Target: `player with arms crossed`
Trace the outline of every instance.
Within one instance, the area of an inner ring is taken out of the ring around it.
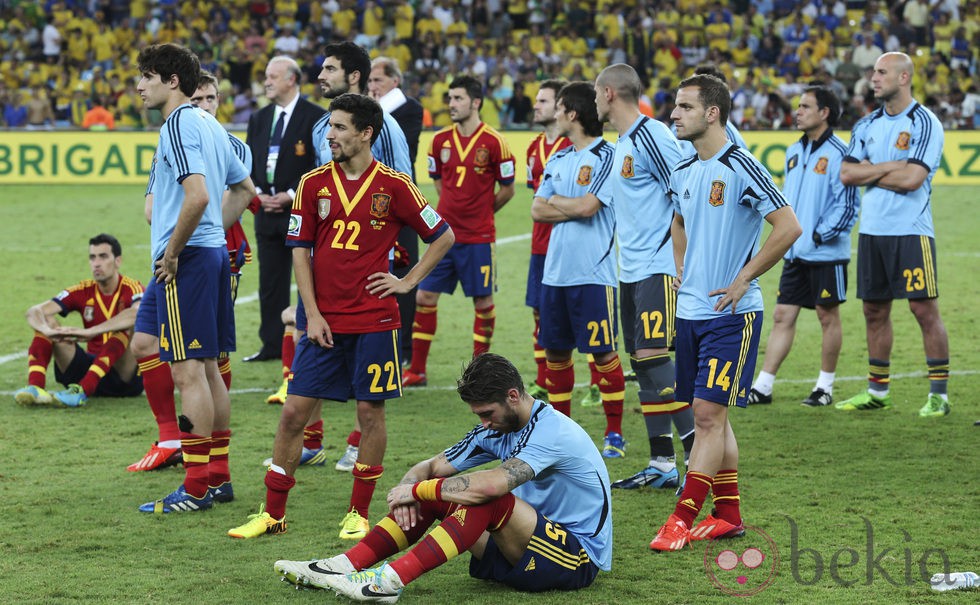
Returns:
[[[91,395],[114,397],[137,396],[143,391],[143,384],[130,345],[132,323],[144,289],[139,281],[123,276],[119,271],[122,260],[121,245],[115,237],[103,233],[89,239],[89,262],[92,278],[60,292],[56,297],[33,306],[26,313],[27,322],[35,331],[28,353],[29,364],[28,385],[14,393],[14,398],[20,405],[51,405],[71,407],[84,406]],[[53,356],[55,361],[55,378],[69,388],[52,394],[45,390],[47,368]],[[60,326],[54,315],[66,316],[75,310],[82,315],[83,328]],[[118,328],[109,320],[120,315],[129,316],[128,325]],[[85,350],[78,345],[78,341],[88,341]]]
[[[570,145],[568,138],[560,134],[556,118],[556,97],[565,82],[558,80],[547,80],[541,83],[534,105],[534,124],[543,126],[544,130],[533,138],[526,151],[527,185],[533,194],[540,184],[545,166],[554,153]],[[534,331],[532,335],[534,357],[537,368],[536,378],[528,388],[528,393],[539,399],[547,398],[546,375],[547,366],[544,348],[538,344],[538,336],[540,325],[540,304],[541,282],[552,223],[534,221],[532,229],[531,254],[527,280],[525,304],[532,309],[534,321]]]
[[[914,65],[904,53],[890,52],[882,55],[875,64],[872,81],[875,97],[883,105],[855,125],[841,171],[841,179],[846,185],[866,187],[863,197],[858,247],[857,295],[863,302],[869,360],[868,391],[836,404],[836,408],[851,411],[889,408],[893,405],[889,394],[890,358],[893,341],[891,311],[893,299],[906,298],[922,334],[930,386],[927,401],[918,412],[921,417],[942,417],[950,412],[947,390],[949,371],[949,346],[947,332],[939,311],[938,298],[936,250],[930,198],[932,180],[941,161],[944,135],[941,123],[931,111],[917,102],[911,94]]]
[[[275,439],[272,462],[265,476],[266,494],[265,505],[242,526],[227,531],[234,538],[252,538],[286,531],[285,508],[290,489],[295,485],[294,473],[302,457],[304,430],[316,405],[322,399],[345,402],[354,397],[362,435],[348,512],[341,524],[340,538],[360,539],[369,531],[368,508],[377,481],[383,473],[382,463],[386,447],[385,400],[401,396],[398,330],[400,323],[395,294],[412,290],[452,246],[453,231],[424,198],[408,176],[375,161],[370,146],[380,134],[384,117],[380,106],[371,97],[350,93],[336,97],[330,104],[330,129],[327,133],[333,160],[303,176],[297,189],[287,242],[292,246],[297,287],[304,303],[308,329],[297,345],[292,377]],[[388,254],[404,224],[411,225],[429,246],[415,267],[402,280],[389,273]]]
[[[526,393],[519,372],[507,359],[489,352],[472,360],[456,384],[459,396],[481,420],[460,442],[441,453],[412,467],[386,497],[391,512],[358,544],[341,555],[314,561],[277,561],[274,568],[293,584],[328,588],[358,601],[395,603],[405,585],[468,549],[471,554],[469,576],[499,582],[522,591],[575,590],[590,586],[600,571],[612,569],[612,513],[608,474],[600,456],[587,433],[571,419]],[[371,568],[417,541],[417,545],[392,563]],[[503,462],[495,468],[468,473],[462,472],[498,459]],[[436,520],[442,520],[427,536],[423,536]]]
[[[821,370],[813,392],[801,403],[813,407],[831,405],[834,378],[842,341],[839,305],[846,300],[847,266],[850,256],[850,231],[857,219],[858,199],[856,188],[845,186],[840,180],[840,167],[847,145],[832,132],[841,112],[840,102],[830,88],[810,87],[800,96],[795,125],[805,133],[786,152],[784,194],[792,205],[806,236],[798,239],[789,250],[784,260],[773,318],[773,326],[767,344],[763,367],[749,393],[748,405],[772,403],[773,384],[776,373],[789,352],[794,339],[796,323],[801,307],[815,309],[822,328]]]
[[[638,103],[642,88],[641,80],[633,68],[623,63],[605,67],[596,80],[595,90],[600,119],[607,120],[618,132],[613,172],[613,197],[619,253],[620,304],[625,348],[639,384],[639,398],[649,441],[650,455],[648,466],[630,477],[612,484],[617,488],[631,489],[647,486],[673,488],[679,483],[670,423],[676,425],[687,458],[693,438],[693,418],[689,402],[674,398],[674,367],[668,351],[673,333],[676,297],[671,288],[674,269],[670,238],[670,225],[673,213],[667,194],[667,183],[671,171],[680,159],[680,150],[676,139],[665,125],[641,114]],[[612,458],[625,456],[626,443],[619,430],[609,436],[602,455]]]
[[[669,180],[669,194],[675,207],[672,235],[678,285],[676,332],[676,396],[679,401],[691,401],[695,419],[695,439],[682,492],[673,512],[649,546],[656,551],[680,550],[693,539],[721,539],[745,534],[740,512],[737,469],[739,448],[727,414],[731,406],[744,407],[755,363],[762,321],[763,301],[757,278],[778,262],[802,231],[794,213],[762,165],[747,152],[727,140],[724,127],[732,104],[727,86],[714,76],[698,75],[681,82],[671,116],[680,138],[693,142],[698,154],[679,163]],[[714,510],[695,528],[694,523],[709,492],[713,491]],[[763,218],[773,226],[763,246],[759,247]]]
[[[556,153],[548,164],[532,204],[532,217],[537,221],[554,224],[545,261],[541,298],[541,325],[538,340],[546,349],[548,395],[552,406],[570,416],[570,398],[574,383],[573,347],[594,356],[601,378],[599,384],[606,399],[607,425],[605,436],[621,429],[624,378],[617,351],[618,324],[616,311],[615,216],[612,207],[612,188],[610,174],[613,164],[614,147],[602,138],[602,125],[597,116],[594,91],[589,83],[575,82],[565,86],[558,94],[556,117],[560,132],[574,144]]]
[[[178,425],[185,470],[185,482],[165,498],[142,505],[139,511],[159,513],[199,511],[213,506],[211,485],[219,487],[230,482],[227,455],[230,432],[230,399],[217,365],[218,353],[236,350],[229,258],[224,233],[255,195],[249,172],[232,149],[227,132],[211,114],[188,103],[197,88],[201,70],[197,57],[188,49],[172,44],[151,45],[140,52],[138,65],[141,77],[137,90],[148,108],[161,110],[164,118],[152,172],[154,194],[151,225],[151,255],[155,276],[146,290],[135,321],[134,349],[146,349],[146,341],[159,341],[160,362],[170,362],[174,383],[181,393],[182,411]],[[230,194],[223,204],[225,187]]]
[[[403,375],[404,386],[421,386],[426,384],[426,363],[437,325],[437,305],[441,293],[453,294],[457,283],[461,283],[465,295],[473,299],[475,315],[473,327],[473,356],[489,351],[495,323],[493,293],[496,289],[495,234],[494,216],[514,195],[514,159],[502,136],[480,120],[479,112],[483,101],[483,87],[480,81],[470,76],[458,76],[449,85],[449,114],[455,124],[434,134],[428,158],[429,173],[439,196],[439,211],[456,232],[456,244],[431,274],[418,286],[411,366]]]

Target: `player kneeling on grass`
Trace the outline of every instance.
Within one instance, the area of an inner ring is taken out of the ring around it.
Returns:
[[[601,457],[588,434],[576,423],[544,402],[534,400],[526,391],[518,371],[507,359],[489,352],[472,360],[458,381],[458,393],[481,422],[458,443],[434,457],[414,465],[387,497],[390,512],[355,546],[339,556],[313,561],[277,561],[274,569],[295,584],[331,589],[354,600],[395,603],[405,585],[466,550],[471,551],[470,576],[497,581],[523,591],[574,590],[590,586],[600,570],[610,571],[612,548],[612,516],[609,478]],[[497,468],[464,474],[458,474],[496,459],[503,460]],[[391,563],[371,568],[421,539],[420,543]],[[426,537],[424,533],[437,521],[441,521]]]

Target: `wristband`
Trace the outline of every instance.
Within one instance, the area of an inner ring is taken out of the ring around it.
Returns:
[[[427,501],[440,501],[442,485],[444,479],[431,479],[415,483],[412,488],[412,494],[415,499],[420,502]]]

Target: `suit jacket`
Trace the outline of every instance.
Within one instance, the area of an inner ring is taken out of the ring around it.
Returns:
[[[266,166],[275,105],[271,104],[252,114],[248,124],[246,142],[252,152],[251,178],[256,187],[266,194],[278,193],[297,188],[300,179],[304,174],[317,167],[312,139],[312,127],[326,110],[301,98],[297,103],[283,134],[273,182],[267,181]],[[283,213],[268,214],[260,208],[255,217],[255,233],[278,234],[285,235],[290,214],[288,207]]]
[[[391,112],[390,113],[400,125],[405,135],[409,148],[409,153],[413,166],[413,173],[418,150],[420,135],[422,130],[423,110],[422,106],[416,99],[406,96],[406,102]]]

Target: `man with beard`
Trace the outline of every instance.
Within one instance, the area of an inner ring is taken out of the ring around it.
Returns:
[[[480,425],[471,430],[459,443],[412,467],[386,497],[391,512],[358,544],[341,555],[314,561],[277,561],[274,569],[294,584],[330,589],[356,600],[394,603],[405,585],[468,549],[471,554],[469,576],[499,582],[521,591],[576,590],[590,586],[600,570],[610,571],[612,559],[612,516],[608,474],[601,457],[588,434],[571,419],[526,393],[519,371],[503,357],[488,352],[472,360],[456,383],[459,396],[480,419]],[[395,561],[371,568],[417,541],[417,545]],[[495,460],[503,461],[495,468],[460,474]],[[442,521],[423,539],[423,535],[437,520]]]

